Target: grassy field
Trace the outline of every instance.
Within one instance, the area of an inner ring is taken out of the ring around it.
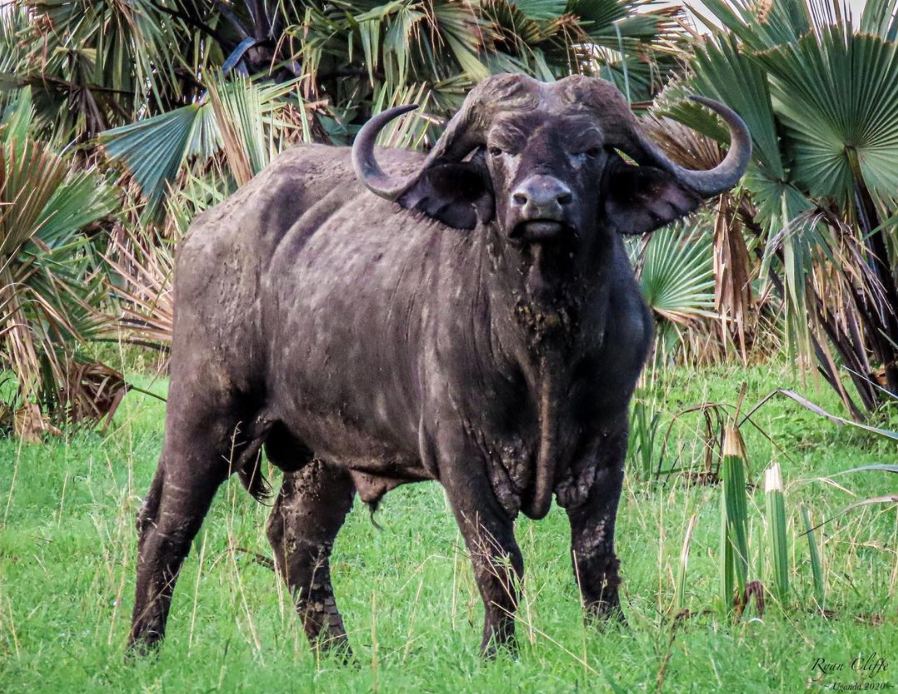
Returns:
[[[136,543],[133,517],[154,471],[162,439],[164,404],[132,392],[106,435],[82,432],[38,446],[0,440],[0,692],[469,692],[792,692],[834,689],[856,684],[898,688],[898,619],[896,615],[898,515],[893,505],[871,505],[835,520],[816,533],[823,559],[826,617],[816,602],[799,507],[804,503],[817,523],[835,515],[854,500],[894,492],[894,479],[881,472],[829,478],[835,473],[863,463],[895,462],[896,446],[854,430],[839,428],[784,399],[771,402],[754,417],[775,443],[746,428],[751,480],[760,484],[769,461],[781,462],[786,485],[792,592],[787,606],[769,599],[763,619],[751,609],[735,624],[719,610],[720,487],[688,484],[682,476],[661,484],[628,477],[617,527],[627,626],[599,630],[581,624],[576,584],[569,567],[567,517],[556,507],[543,522],[517,522],[527,573],[519,626],[520,656],[486,663],[477,657],[483,609],[443,493],[437,485],[411,485],[390,493],[377,513],[378,531],[359,502],[337,542],[333,566],[335,590],[357,655],[356,665],[344,667],[309,650],[288,598],[273,572],[236,547],[271,556],[263,531],[268,509],[253,502],[234,479],[222,489],[182,573],[171,614],[168,639],[158,657],[126,665],[123,652],[132,604]],[[727,368],[670,371],[656,386],[665,417],[704,400],[734,402],[744,379],[750,405],[774,387],[791,386],[836,412],[839,408],[829,391],[816,391],[783,364]],[[686,527],[696,515],[683,602],[690,616],[675,620],[675,587]],[[696,418],[684,418],[671,445],[683,464],[701,457]],[[764,510],[764,490],[757,488],[750,503],[752,553],[757,552]],[[886,670],[852,670],[853,659],[873,655],[886,660]],[[817,658],[844,668],[825,674],[813,665]],[[140,383],[163,395],[166,384],[143,379]]]

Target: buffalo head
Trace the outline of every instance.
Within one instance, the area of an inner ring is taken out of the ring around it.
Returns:
[[[703,199],[731,189],[745,171],[751,155],[751,140],[744,122],[730,108],[704,97],[691,97],[719,114],[729,127],[732,147],[722,163],[710,171],[688,171],[669,160],[642,132],[624,97],[614,85],[601,79],[576,76],[545,84],[525,76],[507,74],[492,76],[473,89],[417,172],[403,179],[382,172],[373,154],[376,136],[388,122],[416,106],[395,107],[373,117],[360,131],[353,148],[353,162],[357,175],[373,193],[459,229],[471,229],[480,221],[493,221],[511,242],[545,242],[567,235],[577,235],[597,228],[636,234],[651,231],[693,211]],[[637,164],[627,163],[622,154]]]

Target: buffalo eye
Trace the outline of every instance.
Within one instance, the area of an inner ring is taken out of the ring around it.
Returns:
[[[491,156],[496,157],[503,155],[503,150],[501,148],[494,146],[488,147],[488,152]]]
[[[595,159],[599,157],[602,152],[602,148],[598,146],[594,146],[578,150],[577,150],[573,156],[578,158],[582,160],[589,159]]]

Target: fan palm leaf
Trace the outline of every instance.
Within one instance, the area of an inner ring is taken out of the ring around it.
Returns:
[[[112,160],[121,162],[134,177],[147,201],[147,214],[151,216],[160,209],[160,204],[186,159],[195,157],[202,163],[220,151],[225,151],[238,185],[244,183],[268,163],[284,142],[303,137],[292,123],[278,118],[277,111],[289,105],[285,97],[296,89],[297,79],[280,84],[257,85],[244,77],[232,82],[211,75],[207,82],[210,97],[193,104],[102,133],[98,139]]]
[[[744,117],[752,134],[755,158],[743,182],[757,212],[752,221],[764,249],[761,277],[776,277],[784,304],[789,344],[806,354],[816,354],[825,378],[832,384],[855,417],[860,413],[840,383],[827,341],[847,367],[865,406],[872,409],[882,397],[869,385],[876,382],[876,362],[881,363],[889,389],[898,389],[898,294],[894,274],[894,245],[885,238],[888,226],[877,221],[894,215],[898,185],[898,45],[896,41],[896,0],[868,0],[860,21],[861,31],[855,31],[841,0],[783,0],[758,6],[745,0],[707,0],[704,4],[713,17],[711,37],[700,39],[691,62],[692,74],[668,95],[663,112],[725,143],[721,129],[690,105],[675,100],[678,93],[692,90],[728,103]]]
[[[109,214],[116,205],[115,195],[93,171],[71,171],[69,163],[45,145],[22,135],[32,122],[29,92],[23,91],[19,106],[0,128],[0,359],[16,373],[20,399],[27,400],[39,399],[51,405],[64,405],[65,395],[60,395],[60,389],[68,380],[69,359],[73,346],[98,334],[104,323],[97,309],[104,296],[99,275],[93,268],[90,240],[81,230]]]
[[[795,184],[812,196],[834,198],[840,204],[845,205],[854,195],[855,167],[859,166],[864,181],[874,195],[893,196],[898,189],[898,107],[898,43],[885,41],[876,35],[848,34],[846,27],[832,26],[761,54],[755,58],[771,78],[771,87],[778,104],[778,115],[786,130],[787,153],[793,163],[791,173]]]
[[[684,325],[697,318],[714,318],[714,278],[710,239],[699,226],[689,227],[671,227],[657,232],[649,238],[641,254],[634,243],[629,245],[631,257],[639,268],[638,277],[643,297],[651,310],[659,317],[672,322]]]

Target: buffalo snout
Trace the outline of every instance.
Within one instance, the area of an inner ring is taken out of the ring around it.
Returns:
[[[555,177],[548,175],[535,175],[527,178],[513,190],[510,201],[511,211],[516,223],[511,226],[510,238],[518,238],[531,241],[542,241],[554,238],[561,234],[567,226],[567,209],[575,199],[569,186]]]
[[[546,219],[560,221],[564,214],[564,207],[570,204],[573,200],[573,194],[567,185],[553,176],[543,175],[536,175],[528,178],[515,189],[512,195],[512,205],[519,207],[522,219],[527,220]]]

